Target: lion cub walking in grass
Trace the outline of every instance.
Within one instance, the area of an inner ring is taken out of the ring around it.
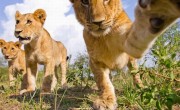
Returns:
[[[66,87],[66,70],[67,60],[66,62],[67,55],[67,51],[63,44],[60,42],[53,40],[48,32],[43,27],[46,17],[46,12],[42,9],[38,9],[33,13],[21,14],[18,10],[15,15],[16,20],[15,31],[15,35],[19,40],[21,43],[25,44],[25,50],[26,54],[25,59],[26,57],[27,75],[27,80],[28,84],[26,89],[20,91],[20,95],[26,92],[30,92],[35,90],[36,86],[36,77],[38,68],[38,64],[43,64],[44,66],[44,75],[42,87],[42,93],[45,92],[49,92],[53,91],[56,85],[57,81],[57,73],[58,67],[61,67],[61,74],[62,72],[61,79],[61,85],[62,87]]]
[[[21,49],[21,45],[18,41],[16,42],[11,42],[13,41],[7,42],[2,39],[0,39],[0,48],[2,48],[2,54],[3,54],[5,59],[8,61],[8,67],[9,83],[10,87],[13,87],[15,84],[15,79],[16,79],[18,74],[23,74],[23,81],[21,85],[21,89],[27,88],[26,87],[26,78],[25,80],[26,74],[26,69],[25,58],[25,54],[24,50]]]
[[[142,57],[146,53],[156,40],[158,35],[165,31],[167,27],[173,23],[176,19],[180,17],[180,0],[138,0],[138,2],[135,11],[135,20],[136,21],[132,22],[127,15],[122,6],[122,0],[69,0],[72,2],[75,13],[77,19],[84,27],[83,34],[84,40],[86,45],[90,60],[90,66],[94,76],[97,85],[100,91],[100,97],[94,101],[93,108],[96,110],[115,110],[117,107],[117,99],[115,95],[114,87],[109,77],[110,71],[117,68],[120,69],[127,65],[131,68],[137,68],[136,61],[135,59]],[[138,75],[134,75],[135,82],[141,84],[140,75],[136,74]]]

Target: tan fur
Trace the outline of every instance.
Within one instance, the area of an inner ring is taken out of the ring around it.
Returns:
[[[101,91],[100,98],[95,101],[93,107],[98,110],[113,110],[117,107],[115,94],[113,86],[109,78],[109,74],[111,69],[119,68],[120,69],[127,65],[128,63],[132,63],[131,65],[137,68],[134,58],[139,58],[144,55],[149,48],[150,48],[157,37],[160,34],[175,20],[180,16],[180,12],[178,3],[178,0],[139,0],[139,3],[136,8],[135,13],[135,20],[133,24],[123,9],[121,4],[121,0],[70,0],[73,4],[74,9],[75,11],[76,17],[80,23],[84,26],[83,36],[86,44],[90,59],[90,66],[94,74],[95,79],[98,86]],[[139,79],[139,74],[134,77],[137,83],[141,83]]]
[[[10,86],[14,86],[15,84],[15,79],[16,79],[18,74],[23,74],[23,77],[27,76],[26,75],[26,69],[25,58],[25,54],[24,50],[21,49],[21,45],[18,41],[16,42],[11,42],[13,41],[7,42],[2,39],[0,39],[0,48],[2,48],[2,53],[7,61],[8,61],[8,70],[9,80],[9,84]],[[21,85],[21,89],[27,88],[26,87],[26,80],[23,80],[23,81]]]
[[[27,73],[28,87],[24,90],[23,90],[19,93],[21,94],[25,92],[34,91],[36,87],[36,82],[35,84],[36,79],[38,64],[42,64],[46,67],[44,67],[44,73],[45,71],[42,87],[42,92],[49,92],[53,91],[56,85],[57,81],[57,68],[61,66],[61,74],[62,72],[61,79],[61,83],[62,87],[66,87],[66,65],[67,51],[63,44],[60,42],[53,40],[49,34],[43,27],[46,18],[46,14],[43,9],[39,9],[34,12],[35,13],[21,14],[21,13],[17,11],[16,14],[16,18],[15,35],[24,45],[25,43],[26,60],[27,66]]]

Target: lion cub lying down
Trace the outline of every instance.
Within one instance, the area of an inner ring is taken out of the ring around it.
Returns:
[[[42,87],[42,93],[45,92],[49,92],[53,91],[56,85],[57,81],[57,73],[58,67],[61,67],[61,74],[62,72],[61,81],[61,85],[62,87],[66,87],[66,65],[67,51],[63,44],[60,42],[53,40],[50,35],[43,27],[46,17],[46,13],[43,9],[39,9],[32,13],[22,14],[18,11],[16,12],[15,17],[16,21],[15,30],[15,35],[19,40],[21,43],[25,44],[25,48],[26,56],[25,55],[27,70],[27,80],[28,84],[26,89],[20,91],[20,95],[26,92],[34,91],[36,87],[36,79],[38,64],[40,64],[44,65],[44,75]]]
[[[25,52],[21,49],[21,45],[18,41],[16,42],[11,42],[13,41],[7,42],[2,39],[0,39],[0,48],[2,48],[2,53],[4,56],[4,57],[8,62],[8,70],[9,80],[9,84],[11,87],[15,85],[15,79],[16,79],[18,74],[23,74],[23,77],[25,77],[26,72],[25,57]],[[25,88],[26,84],[24,79],[23,82],[21,86],[21,89]]]

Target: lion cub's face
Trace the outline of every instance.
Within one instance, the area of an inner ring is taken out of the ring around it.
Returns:
[[[39,35],[40,36],[42,28],[43,30],[43,25],[46,18],[46,14],[44,10],[40,9],[37,10],[33,13],[22,14],[18,11],[16,12],[15,17],[16,20],[15,31],[14,33],[17,38],[19,38],[19,41],[24,44],[28,44],[29,43],[33,40],[38,39]]]
[[[5,59],[9,61],[14,60],[17,56],[18,52],[20,51],[21,45],[19,42],[15,42],[9,41],[11,42],[5,42],[4,40],[0,39],[0,47],[2,50],[2,54],[3,54]]]
[[[73,4],[73,5],[75,12],[77,18],[79,22],[83,25],[84,25],[85,29],[89,31],[89,32],[95,36],[100,36],[108,34],[111,30],[111,28],[115,21],[115,17],[118,11],[118,10],[122,10],[121,6],[120,8],[120,0],[70,0]]]

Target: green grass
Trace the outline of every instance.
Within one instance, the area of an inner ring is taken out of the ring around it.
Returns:
[[[20,109],[25,110],[52,110],[57,109],[57,110],[61,109],[62,110],[66,110],[70,108],[89,108],[92,103],[92,102],[88,97],[88,95],[95,91],[90,88],[84,89],[85,88],[76,87],[70,84],[70,86],[67,90],[59,89],[60,85],[57,85],[57,87],[54,93],[49,94],[42,97],[40,97],[40,91],[39,89],[41,85],[43,72],[42,74],[42,72],[39,73],[37,81],[37,89],[34,93],[23,95],[25,96],[19,96],[18,94],[20,86],[21,78],[21,76],[19,76],[19,78],[16,84],[16,87],[12,88],[9,88],[8,83],[8,77],[7,68],[0,68],[1,77],[0,78],[0,103],[0,110],[13,110],[11,109],[18,110]]]
[[[58,85],[54,93],[49,94],[42,97],[39,96],[40,92],[39,88],[42,81],[42,77],[43,73],[41,72],[39,73],[37,81],[37,86],[38,84],[37,90],[33,93],[22,96],[17,96],[20,86],[20,79],[15,88],[11,89],[8,87],[7,74],[7,68],[0,68],[1,75],[0,92],[0,110],[21,110],[19,109],[26,110],[69,110],[67,109],[74,110],[91,110],[92,104],[94,99],[95,100],[98,93],[94,80],[89,80],[90,86],[81,85],[81,83],[74,85],[73,81],[69,83],[69,88],[65,90],[58,88],[61,86]],[[175,92],[178,87],[180,87],[178,82],[169,80],[164,80],[164,78],[158,77],[160,78],[152,79],[157,76],[154,74],[149,75],[150,69],[146,68],[144,69],[140,69],[139,73],[142,73],[142,77],[143,81],[146,86],[146,89],[141,89],[133,85],[132,75],[129,73],[124,73],[120,71],[116,72],[112,79],[113,83],[115,87],[116,91],[118,106],[118,110],[157,110],[157,104],[156,104],[158,100],[166,100],[165,96],[174,98],[169,95],[173,94],[175,98],[175,96],[179,96],[180,95],[179,91]],[[163,102],[161,106],[162,109],[168,109],[167,103]],[[174,105],[179,102],[173,103],[173,108],[174,107],[179,107],[179,105]],[[172,82],[170,84],[164,83],[168,81]],[[163,92],[168,94],[163,96]],[[79,80],[83,83],[85,81]],[[180,78],[177,75],[176,78]],[[179,101],[180,99],[176,99]],[[72,75],[67,75],[70,76]]]

